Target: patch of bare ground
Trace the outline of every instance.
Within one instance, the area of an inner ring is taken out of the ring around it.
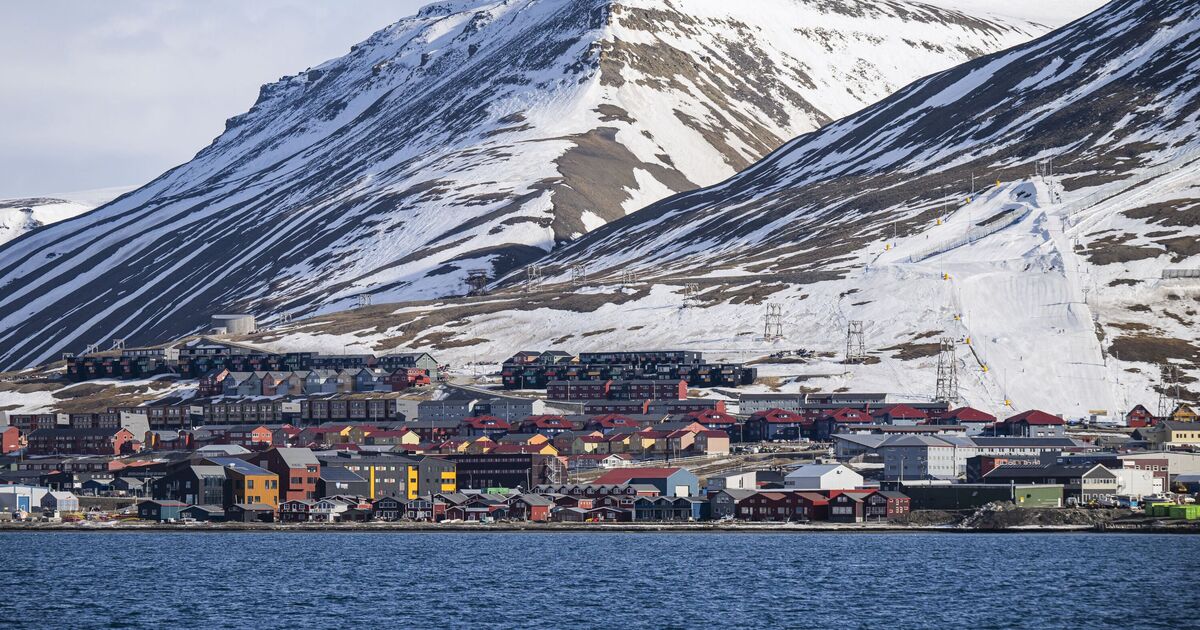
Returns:
[[[882,361],[878,356],[870,355],[864,359],[860,361],[850,362],[844,360],[840,362],[843,364],[850,364],[873,365],[878,364]]]
[[[472,346],[487,343],[487,340],[479,338],[460,338],[456,333],[448,332],[430,332],[417,339],[417,345],[421,347],[428,347],[441,350]]]
[[[60,401],[55,403],[54,410],[59,413],[87,413],[118,406],[131,406],[141,404],[158,396],[151,393],[152,387],[146,384],[126,386],[86,384],[68,389],[53,396]]]
[[[1139,332],[1153,330],[1150,326],[1142,323],[1134,322],[1118,322],[1116,323],[1109,324],[1110,327],[1127,332]]]
[[[1154,335],[1140,334],[1118,337],[1114,339],[1108,351],[1124,361],[1159,364],[1174,360],[1200,364],[1200,348],[1185,340]]]
[[[63,387],[63,383],[51,381],[40,381],[34,381],[0,382],[0,391],[5,392],[12,392],[24,394],[47,391],[53,391]]]
[[[1200,199],[1178,199],[1149,205],[1125,211],[1121,213],[1130,218],[1145,220],[1152,224],[1167,227],[1188,227],[1200,225]]]
[[[1140,281],[1133,279],[1116,279],[1108,283],[1108,287],[1127,286],[1136,286]]]
[[[378,305],[321,316],[310,323],[300,322],[286,330],[290,333],[340,335],[371,331],[375,334],[391,334],[374,345],[376,352],[426,344],[435,350],[474,345],[482,341],[477,339],[457,339],[450,333],[428,331],[453,325],[460,327],[474,317],[495,314],[504,311],[529,311],[541,308],[579,313],[591,313],[608,304],[621,304],[644,298],[649,294],[649,286],[632,291],[599,294],[591,293],[573,293],[564,285],[530,293],[498,293],[494,295]],[[268,332],[244,338],[249,343],[277,340],[281,335],[277,332]]]
[[[905,361],[936,356],[940,351],[940,343],[932,343],[918,344],[910,342],[881,349],[887,352],[894,352],[894,358]]]
[[[912,336],[912,341],[916,341],[940,336],[940,335],[944,334],[944,330],[938,330],[934,331],[929,331]]]
[[[783,378],[776,376],[763,376],[765,377],[760,377],[755,380],[755,384],[765,386],[773,391],[778,392],[783,384]]]
[[[615,328],[608,328],[604,329],[586,332],[580,335],[584,338],[601,335],[617,331]]]
[[[1128,307],[1128,310],[1134,312],[1152,312],[1149,306],[1142,304],[1135,304]]]
[[[1108,236],[1093,242],[1085,249],[1084,256],[1094,265],[1106,265],[1124,263],[1147,259],[1156,258],[1164,253],[1163,249],[1151,247],[1128,245],[1127,242],[1136,237],[1132,234],[1122,233]]]

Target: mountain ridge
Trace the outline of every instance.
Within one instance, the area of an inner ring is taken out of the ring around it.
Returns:
[[[464,293],[466,276],[477,268],[497,276],[657,199],[724,179],[791,137],[857,109],[918,76],[1034,36],[1045,27],[976,18],[964,13],[896,0],[829,3],[822,0],[764,0],[747,7],[713,0],[627,1],[498,0],[489,2],[438,3],[375,34],[345,56],[265,86],[254,108],[229,120],[226,131],[193,159],[95,212],[24,235],[0,249],[0,359],[4,367],[28,366],[115,336],[143,343],[202,330],[210,312],[248,309],[266,320],[340,310],[369,295],[377,301],[434,298]]]

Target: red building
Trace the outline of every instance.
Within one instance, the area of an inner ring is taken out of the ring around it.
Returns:
[[[738,501],[736,509],[737,518],[742,520],[787,522],[802,521],[827,521],[829,500],[824,496],[814,492],[774,491],[763,491],[751,495]]]
[[[543,415],[541,416],[531,416],[523,421],[520,426],[520,432],[525,433],[538,433],[546,435],[553,435],[574,430],[574,425],[562,416],[550,415]]]
[[[466,434],[469,436],[491,436],[504,434],[511,430],[511,425],[507,420],[492,416],[478,416],[464,420],[462,424],[466,427]]]
[[[1019,437],[1060,437],[1064,435],[1065,429],[1065,423],[1063,419],[1039,410],[1030,410],[1011,417],[995,425],[997,434]]]
[[[415,387],[427,386],[431,384],[431,380],[425,370],[420,368],[403,368],[395,371],[387,378],[392,391],[396,392]]]
[[[8,426],[0,429],[0,455],[8,454],[20,449],[20,430],[14,426]]]
[[[138,443],[131,432],[123,428],[76,429],[68,428],[57,428],[55,429],[38,429],[29,434],[27,453],[32,455],[67,454],[116,455],[133,452]]]
[[[251,458],[252,463],[277,475],[279,479],[279,501],[310,500],[321,498],[317,496],[317,487],[320,474],[320,462],[309,448],[272,448]]]
[[[1133,428],[1143,428],[1155,424],[1158,418],[1142,405],[1139,404],[1129,411],[1126,416],[1126,426]]]
[[[695,411],[685,414],[677,418],[677,420],[688,422],[696,422],[711,430],[721,430],[733,434],[737,429],[737,421],[735,417],[727,413],[713,409]]]
[[[223,394],[223,381],[230,373],[228,369],[223,368],[219,368],[199,378],[197,392],[199,397],[203,398],[219,396]]]
[[[770,409],[752,414],[745,424],[745,430],[744,441],[752,442],[761,441],[787,440],[794,441],[807,436],[812,425],[811,421],[801,415],[791,411],[779,409]]]

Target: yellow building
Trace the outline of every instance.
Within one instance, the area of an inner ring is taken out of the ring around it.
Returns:
[[[1193,423],[1199,420],[1197,413],[1189,404],[1179,404],[1172,413],[1170,417],[1171,420],[1179,422],[1189,422]]]
[[[1200,422],[1180,422],[1172,420],[1161,420],[1153,427],[1146,429],[1140,429],[1150,442],[1158,448],[1186,446],[1200,446]]]
[[[240,459],[231,457],[209,458],[212,464],[220,466],[225,470],[226,482],[224,506],[227,509],[235,504],[262,504],[277,510],[279,502],[279,475]]]

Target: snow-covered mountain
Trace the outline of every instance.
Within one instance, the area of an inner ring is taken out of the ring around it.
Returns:
[[[110,201],[131,189],[127,187],[117,187],[94,190],[22,198],[0,199],[0,245],[15,239],[23,234],[44,226],[78,216]]]
[[[143,342],[201,329],[211,312],[227,310],[301,314],[351,307],[367,293],[375,302],[463,294],[465,276],[475,268],[497,276],[655,200],[725,179],[791,138],[854,112],[922,76],[1045,33],[1050,27],[1025,20],[897,0],[754,0],[462,0],[436,3],[378,33],[343,57],[266,86],[251,111],[229,120],[226,132],[189,162],[106,207],[44,230],[0,250],[0,366],[27,365],[115,336]],[[1098,1],[1070,0],[1081,14]]]
[[[673,197],[592,232],[538,261],[545,281],[525,293],[521,274],[514,274],[488,296],[470,300],[374,308],[322,318],[259,337],[279,347],[350,344],[379,350],[400,346],[432,349],[452,361],[501,358],[517,347],[586,349],[678,346],[743,360],[801,346],[814,352],[805,362],[760,366],[782,390],[848,388],[932,397],[940,339],[950,340],[965,402],[1000,413],[1033,406],[1080,416],[1102,410],[1114,415],[1137,402],[1155,406],[1160,389],[1195,401],[1200,350],[1200,5],[1191,0],[1118,0],[1085,19],[1038,40],[928,77],[863,111],[796,139],[754,166],[716,186]],[[850,321],[862,321],[870,359],[860,365],[843,362]],[[780,306],[782,341],[764,336],[768,303]],[[1159,368],[1166,363],[1177,369],[1164,388]]]

